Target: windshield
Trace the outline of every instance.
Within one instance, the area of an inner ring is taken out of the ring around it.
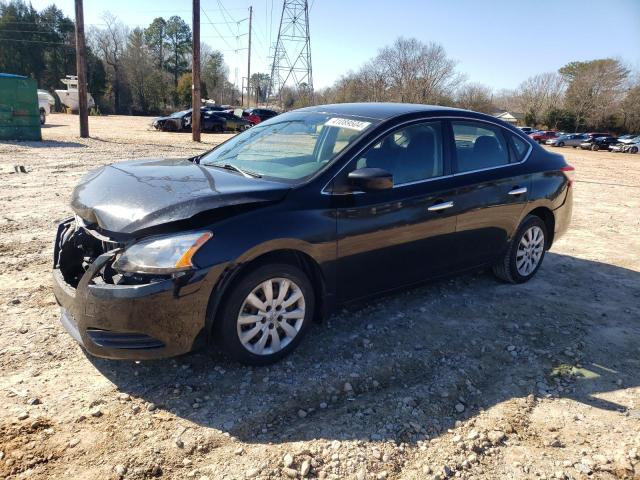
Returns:
[[[259,124],[226,142],[203,157],[199,163],[211,166],[232,166],[250,173],[282,180],[298,181],[309,177],[331,162],[335,156],[358,138],[373,125],[373,121],[365,120],[314,112],[291,112]]]

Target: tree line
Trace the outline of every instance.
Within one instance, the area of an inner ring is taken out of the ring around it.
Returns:
[[[530,126],[545,127],[569,131],[601,130],[633,132],[640,133],[640,76],[632,71],[619,59],[610,58],[568,63],[556,72],[543,73],[526,79],[516,89],[494,92],[489,86],[468,82],[456,68],[456,62],[448,57],[443,47],[436,43],[424,43],[416,39],[398,38],[392,45],[384,48],[358,70],[343,76],[332,86],[315,94],[315,101],[321,103],[366,102],[406,102],[450,106],[474,110],[491,114],[503,110],[523,114],[522,122]]]
[[[151,114],[191,106],[191,64],[192,34],[190,26],[179,15],[166,19],[158,16],[147,28],[130,28],[112,14],[106,12],[100,25],[87,29],[88,87],[102,113]],[[0,71],[26,75],[37,79],[39,88],[51,91],[64,88],[59,79],[76,72],[74,22],[53,5],[39,12],[22,0],[13,0],[0,3]],[[210,98],[221,104],[240,104],[241,94],[228,78],[229,73],[222,52],[201,44],[201,84],[202,98]],[[251,80],[253,94],[261,101],[265,101],[270,77],[263,73],[254,73]]]

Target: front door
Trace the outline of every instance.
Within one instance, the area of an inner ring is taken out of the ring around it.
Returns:
[[[446,144],[443,138],[443,123],[439,121],[424,121],[401,128],[385,136],[347,166],[336,180],[336,185],[345,185],[345,177],[352,170],[365,167],[383,168],[393,174],[394,186],[391,190],[372,192],[355,192],[334,190],[337,210],[337,252],[338,296],[341,301],[351,300],[416,282],[443,273],[452,254],[452,237],[455,233],[457,209],[451,200],[455,192],[451,177],[445,176],[450,166]]]

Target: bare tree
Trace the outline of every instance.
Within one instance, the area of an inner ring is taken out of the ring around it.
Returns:
[[[129,29],[113,15],[107,12],[102,16],[105,26],[103,29],[93,28],[90,33],[90,41],[93,48],[107,66],[107,72],[113,95],[114,105],[114,110],[118,112],[122,111],[122,106],[121,98],[124,83],[123,68],[123,57],[126,47]]]
[[[530,122],[537,124],[541,122],[548,111],[553,108],[558,108],[562,107],[566,83],[563,77],[554,71],[533,76],[521,83],[516,92],[516,96],[519,110],[525,114]]]
[[[464,84],[456,91],[456,105],[461,108],[487,113],[493,113],[496,109],[493,103],[493,97],[492,90],[488,87],[484,85],[472,83]]]

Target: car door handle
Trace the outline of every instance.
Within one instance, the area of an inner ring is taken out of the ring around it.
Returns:
[[[525,187],[517,187],[508,192],[509,195],[519,195],[523,194],[527,192],[527,188]]]
[[[450,208],[454,206],[454,202],[452,201],[448,201],[441,203],[435,204],[429,207],[428,208],[427,210],[431,212],[440,211]]]

